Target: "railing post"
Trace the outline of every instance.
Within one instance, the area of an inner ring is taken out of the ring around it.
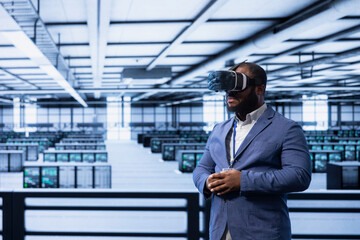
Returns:
[[[25,196],[23,193],[19,192],[13,192],[12,196],[12,240],[24,240],[25,238]]]
[[[207,199],[205,200],[204,201],[204,232],[205,236],[204,237],[205,239],[209,239],[209,227],[210,219],[211,203],[211,199]]]
[[[12,239],[12,208],[12,197],[13,193],[11,192],[3,192],[2,198],[3,202],[2,209],[2,213],[3,235],[3,239],[5,240]]]
[[[188,210],[187,215],[187,228],[188,240],[198,240],[200,239],[199,222],[199,215],[200,211],[199,204],[199,194],[197,193],[191,193],[193,194],[189,194],[187,201],[188,207],[187,205]]]

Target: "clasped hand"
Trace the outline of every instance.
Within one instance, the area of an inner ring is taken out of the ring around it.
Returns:
[[[218,195],[222,195],[232,191],[240,191],[241,172],[237,170],[233,169],[225,172],[216,173],[212,174],[208,177],[206,182],[207,186],[207,187],[211,192],[216,194]]]

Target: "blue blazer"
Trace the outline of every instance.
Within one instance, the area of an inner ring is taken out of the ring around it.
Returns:
[[[268,106],[266,110],[260,117],[244,140],[236,154],[233,167],[241,172],[241,186],[239,192],[231,192],[222,196],[218,196],[214,194],[204,196],[212,198],[210,225],[210,240],[220,240],[227,224],[233,240],[251,239],[256,240],[291,240],[291,229],[287,205],[286,192],[302,191],[308,188],[311,180],[311,162],[307,144],[301,127],[295,122],[284,117]],[[204,185],[209,175],[215,172],[219,172],[224,168],[229,167],[229,145],[234,119],[234,117],[215,126],[209,138],[202,158],[193,173],[193,181],[200,192],[204,194]]]

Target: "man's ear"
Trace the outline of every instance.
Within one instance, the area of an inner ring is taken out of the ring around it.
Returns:
[[[265,89],[265,85],[259,85],[255,87],[255,91],[256,95],[264,95]]]

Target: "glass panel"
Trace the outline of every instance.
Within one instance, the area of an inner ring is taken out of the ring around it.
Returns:
[[[339,235],[360,235],[360,213],[314,213],[316,212],[301,213],[291,212],[290,216],[292,228],[292,234],[310,234]]]
[[[288,200],[288,207],[291,208],[295,208],[293,207],[299,208],[303,207],[304,208],[351,208],[349,209],[356,208],[360,208],[360,200]]]
[[[25,201],[26,206],[116,206],[120,207],[122,206],[131,207],[135,206],[148,207],[154,207],[158,206],[167,207],[186,207],[186,199],[165,199],[157,198],[153,199],[145,198],[147,199],[131,198],[108,198],[104,199],[92,198],[26,198]]]
[[[130,99],[129,97],[120,98],[116,97],[108,97],[107,100],[107,127],[108,139],[116,140],[121,139],[130,139],[131,134],[129,124],[131,120],[130,117],[131,116]],[[148,119],[148,117],[145,118]]]
[[[25,240],[47,240],[51,239],[52,240],[159,240],[159,238],[160,237],[98,237],[100,236],[92,237],[83,237],[77,236],[73,237],[69,236],[51,236],[51,238],[48,237],[50,236],[27,236],[26,235]],[[176,237],[176,238],[167,237],[165,238],[161,237],[160,239],[163,240],[185,240],[188,238],[180,238]],[[1,236],[0,239],[2,239]]]
[[[226,110],[224,102],[224,96],[222,95],[212,95],[208,96],[204,96],[203,99],[204,103],[203,104],[203,116],[204,122],[208,123],[207,124],[204,128],[205,131],[211,131],[214,126],[216,123],[224,121],[226,116]]]
[[[187,214],[183,212],[143,211],[75,211],[35,210],[25,210],[25,227],[27,231],[65,231],[88,232],[149,232],[182,233],[186,232],[187,226]]]
[[[0,231],[4,230],[3,229],[3,221],[2,223],[3,219],[3,212],[4,211],[0,210]]]
[[[310,124],[303,126],[304,131],[305,130],[327,130],[328,128],[328,106],[327,95],[323,95],[311,96],[309,97],[305,95],[303,95],[303,122],[315,122],[315,125],[311,124]]]

